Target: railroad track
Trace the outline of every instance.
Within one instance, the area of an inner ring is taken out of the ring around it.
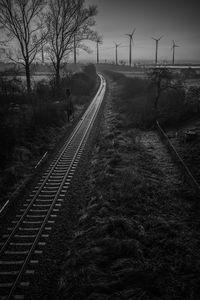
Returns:
[[[95,97],[85,113],[79,122],[71,135],[45,172],[41,177],[35,187],[31,192],[12,222],[10,227],[7,228],[7,232],[3,236],[0,245],[0,300],[7,299],[24,299],[24,290],[29,286],[31,278],[39,261],[47,240],[66,196],[70,183],[79,161],[88,137],[101,105],[105,93],[106,83],[103,76],[99,75],[101,81],[99,89]]]

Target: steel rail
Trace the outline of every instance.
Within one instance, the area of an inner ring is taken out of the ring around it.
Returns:
[[[13,237],[19,226],[19,224],[23,222],[24,218],[27,214],[27,213],[32,206],[32,205],[35,201],[43,188],[47,182],[53,172],[61,159],[64,153],[66,152],[67,148],[68,147],[69,147],[74,137],[81,126],[83,124],[84,120],[87,115],[91,110],[92,109],[97,97],[96,95],[95,97],[91,104],[86,111],[69,138],[66,145],[62,148],[61,153],[51,168],[50,172],[48,174],[45,179],[42,183],[40,187],[37,191],[35,195],[30,203],[26,209],[18,222],[12,232],[9,237],[1,248],[0,251],[0,256],[4,250],[11,239]],[[101,90],[102,86],[98,89]],[[98,90],[97,95],[99,94],[99,91]]]
[[[71,135],[59,152],[58,155],[44,179],[35,193],[32,199],[13,229],[1,248],[0,255],[4,254],[6,249],[14,237],[20,226],[23,226],[24,221],[28,213],[30,213],[32,207],[38,197],[41,193],[45,186],[49,183],[48,189],[51,183],[47,182],[51,179],[51,176],[56,176],[55,174],[58,174],[59,167],[59,163],[62,163],[62,161],[69,160],[69,164],[67,166],[67,170],[64,171],[65,173],[63,177],[61,176],[58,188],[45,215],[43,220],[38,222],[40,226],[37,233],[34,237],[29,250],[24,252],[28,252],[20,267],[20,270],[16,271],[17,272],[17,276],[13,282],[11,287],[8,292],[5,299],[11,299],[15,291],[18,286],[23,275],[25,270],[29,263],[32,255],[39,241],[47,223],[51,216],[52,212],[61,193],[65,185],[68,178],[73,167],[76,169],[77,163],[84,148],[86,142],[102,103],[105,92],[106,84],[104,78],[100,75],[101,82],[100,87],[97,93],[92,102],[84,114]],[[73,153],[66,156],[67,151]],[[75,149],[71,149],[70,147],[73,147],[73,141]],[[57,173],[54,174],[54,170]]]
[[[156,125],[159,133],[162,139],[167,143],[164,144],[166,144],[169,151],[173,156],[177,163],[178,162],[181,167],[183,173],[187,180],[188,178],[189,180],[189,181],[191,185],[196,191],[199,196],[200,190],[200,186],[196,179],[194,177],[190,170],[184,161],[179,154],[176,149],[171,142],[169,138],[163,129],[158,121],[156,121]]]

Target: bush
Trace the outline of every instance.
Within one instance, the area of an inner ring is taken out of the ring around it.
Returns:
[[[0,124],[0,136],[1,140],[0,147],[0,167],[2,170],[11,159],[15,144],[15,139],[14,130],[13,128],[9,126],[5,126],[5,124],[2,124],[2,121]]]
[[[72,94],[78,96],[84,95],[85,96],[89,95],[90,91],[89,77],[84,73],[82,72],[83,73],[78,73],[74,74],[72,78],[71,83]]]
[[[95,87],[97,78],[97,75],[95,66],[93,64],[89,64],[83,67],[83,72],[89,77],[90,87],[92,90]]]
[[[83,71],[78,73],[76,73],[72,76],[71,81],[71,86],[72,94],[76,96],[89,96],[93,89],[95,88],[97,80],[97,76],[95,66],[91,64],[88,65],[84,67],[83,66]]]
[[[106,70],[103,72],[115,81],[120,84],[123,84],[126,80],[127,79],[126,76],[121,73],[114,72],[109,70]]]
[[[96,70],[95,65],[90,63],[90,64],[87,65],[82,68],[84,73],[86,74],[91,78],[95,78],[96,76]]]
[[[48,100],[48,101],[53,98],[52,97],[53,93],[52,88],[48,83],[47,81],[43,80],[40,81],[36,83],[34,91],[36,95],[44,100]]]
[[[156,92],[155,83],[149,80],[136,78],[128,78],[121,74],[110,71],[106,71],[105,73],[110,76],[113,80],[117,82],[120,88],[118,96],[115,99],[115,104],[120,112],[124,115],[124,121],[123,125],[126,127],[137,127],[144,128],[150,127],[154,125],[156,119],[158,119],[161,124],[170,125],[174,124],[192,116],[191,103],[186,105],[185,96],[185,91],[183,87],[179,86],[175,86],[175,88],[169,88],[162,90],[161,95],[158,102],[158,106],[157,110],[154,106],[154,101],[156,96]]]
[[[41,128],[45,128],[49,126],[59,126],[63,122],[66,117],[65,113],[66,107],[65,108],[66,105],[62,103],[47,103],[40,106],[38,106],[35,110],[34,114],[32,117],[31,122],[33,127],[35,126]]]
[[[170,125],[178,123],[176,122],[178,121],[182,121],[189,113],[189,111],[187,110],[184,102],[185,96],[184,90],[180,88],[176,89],[178,90],[171,89],[167,89],[161,96],[159,102],[160,122],[166,125],[170,124]]]

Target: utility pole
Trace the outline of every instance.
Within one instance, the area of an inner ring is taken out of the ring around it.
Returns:
[[[133,65],[132,64],[132,50],[133,36],[135,32],[136,29],[135,28],[131,34],[124,34],[127,35],[129,38],[129,66]]]
[[[175,63],[175,48],[180,46],[176,45],[174,40],[173,39],[173,44],[172,48],[173,54],[172,61],[172,65],[176,64]]]
[[[74,42],[73,40],[74,44],[74,64],[77,64],[77,59],[76,46],[76,36],[74,33]]]
[[[153,41],[154,39],[156,43],[156,47],[155,58],[155,63],[157,66],[158,56],[158,44],[161,39],[163,36],[161,36],[161,37],[157,39],[153,37],[152,36]]]
[[[116,65],[118,65],[118,47],[121,45],[114,42],[116,49]]]

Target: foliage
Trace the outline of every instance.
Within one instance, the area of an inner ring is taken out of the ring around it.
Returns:
[[[190,67],[188,69],[184,69],[181,71],[181,75],[184,80],[189,79],[195,79],[200,78],[200,73],[196,70]]]
[[[80,205],[79,218],[70,241],[68,240],[66,246],[66,257],[62,259],[61,274],[59,280],[59,299],[107,299],[111,300],[118,299],[140,299],[144,300],[173,299],[182,299],[195,300],[199,294],[200,255],[198,251],[194,251],[199,243],[199,227],[188,221],[192,216],[192,212],[195,208],[192,201],[188,201],[187,196],[183,196],[185,185],[181,187],[182,182],[177,173],[173,174],[172,170],[166,175],[163,159],[161,167],[153,150],[149,151],[150,147],[146,148],[140,138],[140,134],[144,139],[144,133],[138,130],[124,128],[119,130],[117,126],[119,121],[124,121],[120,112],[112,107],[113,115],[109,108],[109,118],[104,118],[105,125],[101,127],[101,133],[92,153],[91,164],[84,176],[86,181],[82,191],[89,190],[88,195],[81,201],[77,201]],[[194,194],[190,191],[192,200]]]
[[[76,96],[88,96],[93,88],[96,86],[96,82],[97,78],[95,66],[91,64],[89,65],[88,65],[83,68],[83,72],[77,73],[72,76],[71,81],[71,86],[72,94]]]
[[[169,125],[175,124],[187,118],[191,117],[195,110],[195,107],[199,106],[198,100],[194,104],[191,100],[187,101],[185,89],[182,85],[176,82],[174,83],[168,71],[160,71],[150,76],[151,80],[147,80],[136,78],[128,78],[121,74],[109,71],[105,73],[118,83],[119,87],[119,93],[115,100],[115,104],[124,116],[124,121],[120,126],[137,127],[150,127],[154,125],[156,119],[158,119],[162,124]],[[157,99],[157,103],[155,108],[155,99]]]
[[[46,17],[45,21],[48,32],[48,37],[46,50],[52,63],[55,70],[56,82],[57,89],[59,89],[60,77],[60,72],[61,64],[64,59],[68,59],[69,54],[72,52],[74,45],[74,37],[77,33],[77,39],[81,40],[82,36],[87,32],[94,23],[87,21],[93,18],[97,13],[96,6],[85,7],[83,0],[72,1],[70,0],[63,1],[59,0],[50,0],[48,3],[48,8]]]
[[[34,164],[34,159],[38,160],[42,155],[52,147],[65,127],[71,112],[78,116],[89,102],[96,89],[97,83],[96,69],[92,64],[84,68],[83,72],[75,74],[67,74],[62,78],[59,93],[56,92],[55,82],[54,78],[50,78],[50,81],[43,80],[36,83],[31,94],[25,93],[21,88],[21,81],[10,79],[6,79],[6,86],[11,87],[16,85],[16,89],[8,90],[3,89],[0,93],[0,141],[0,191],[2,195],[1,201],[3,201],[7,194],[14,186],[19,181],[25,177],[28,163],[28,172],[30,172],[30,164]],[[69,99],[66,98],[66,89],[68,88],[72,90],[72,95],[71,99],[72,105],[69,112]],[[72,89],[74,83],[74,92]]]

